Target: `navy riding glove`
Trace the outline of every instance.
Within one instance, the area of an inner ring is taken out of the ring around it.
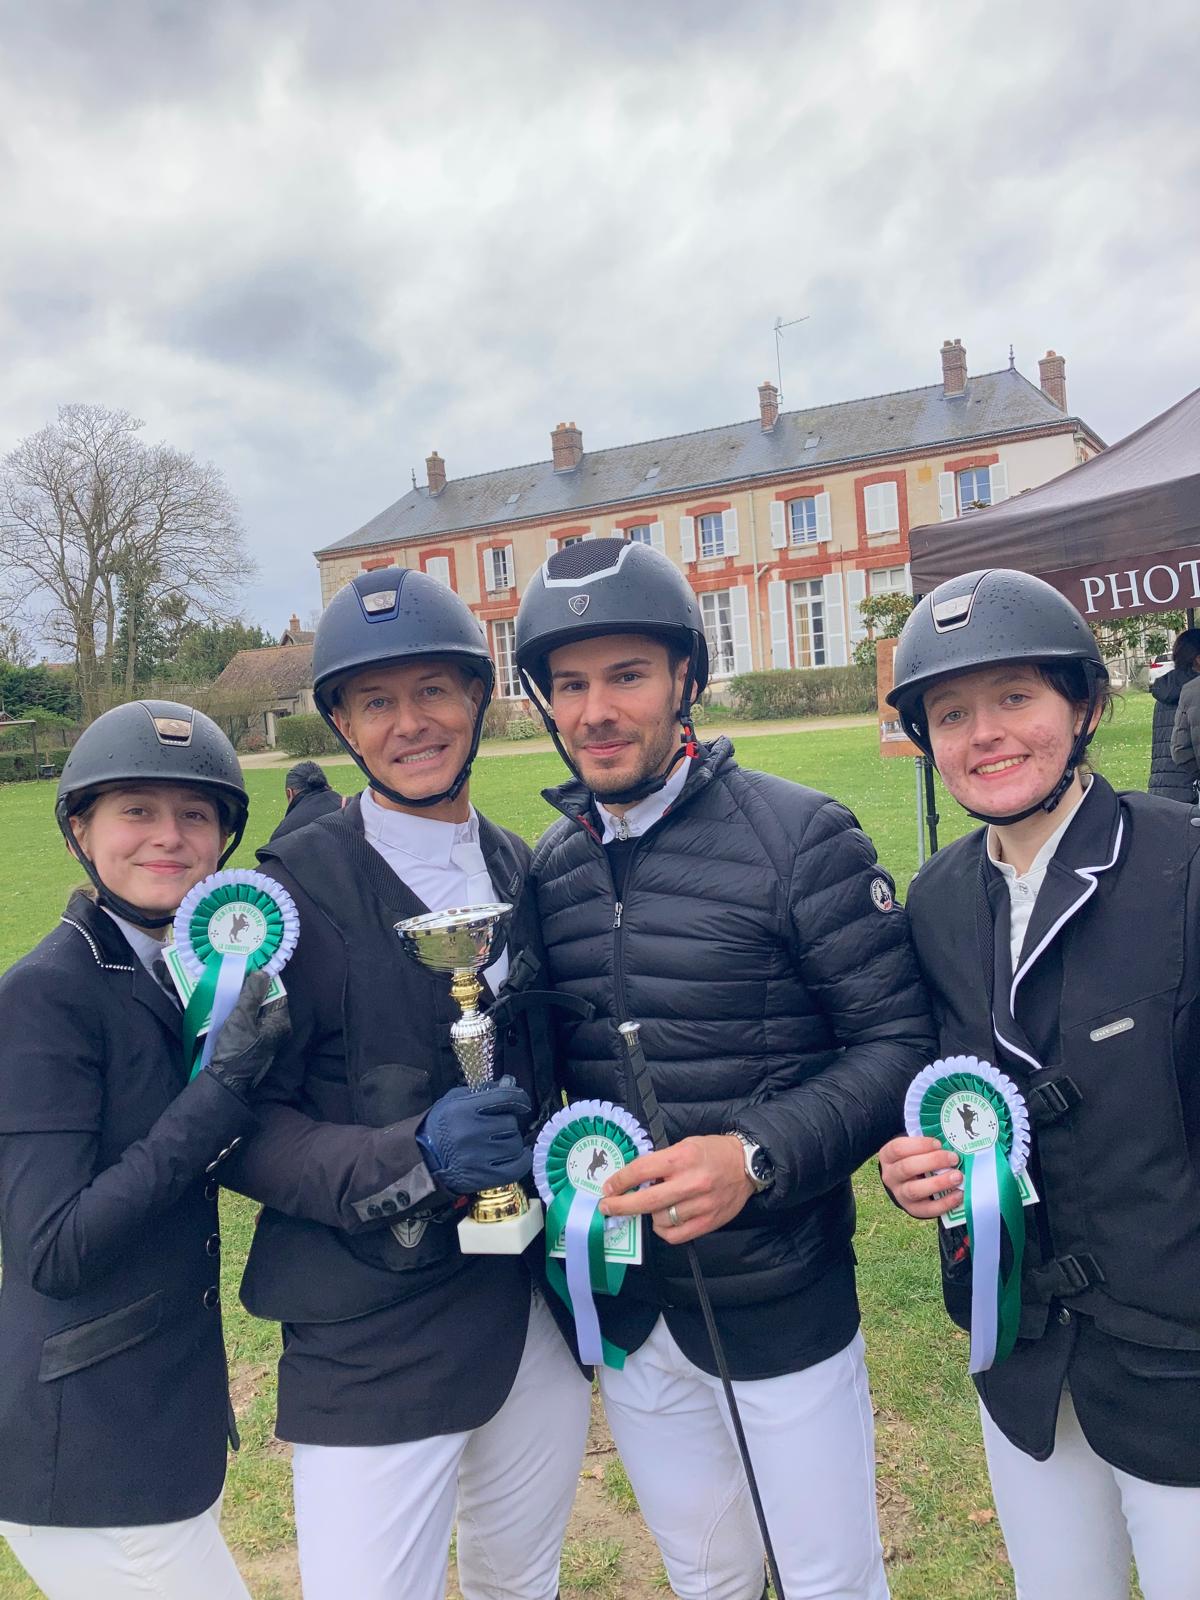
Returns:
[[[417,1139],[432,1177],[454,1194],[468,1194],[519,1180],[531,1170],[532,1158],[522,1138],[522,1122],[528,1120],[532,1110],[528,1096],[509,1076],[476,1091],[463,1086],[452,1088],[433,1105],[418,1130]]]

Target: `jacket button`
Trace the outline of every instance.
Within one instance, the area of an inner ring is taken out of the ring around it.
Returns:
[[[214,1285],[210,1285],[204,1292],[202,1299],[204,1307],[208,1309],[214,1309],[219,1303],[220,1296],[218,1286]]]
[[[390,1198],[382,1201],[382,1212],[389,1215],[397,1212],[399,1208],[396,1201]]]
[[[217,1256],[220,1251],[220,1234],[214,1233],[207,1238],[205,1248],[206,1254],[211,1257]]]
[[[1061,1325],[1068,1326],[1072,1321],[1072,1315],[1069,1309],[1062,1307],[1057,1311],[1057,1320]]]
[[[410,1197],[408,1193],[400,1190],[396,1195],[396,1202],[397,1208],[406,1208],[410,1203]]]
[[[382,1207],[377,1203],[372,1203],[367,1206],[368,1216],[374,1217],[378,1217],[382,1215]]]

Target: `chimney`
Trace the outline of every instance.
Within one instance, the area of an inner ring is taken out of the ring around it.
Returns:
[[[944,393],[945,397],[956,397],[965,393],[967,378],[966,355],[960,339],[944,341],[941,352],[943,373]]]
[[[300,623],[297,614],[293,613],[290,618],[288,632],[294,637],[300,630]]]
[[[1065,358],[1050,349],[1039,362],[1040,386],[1042,390],[1053,403],[1065,412],[1067,408],[1065,373]]]
[[[777,386],[766,380],[758,389],[761,425],[763,431],[772,431],[779,413],[779,392]]]
[[[446,486],[446,477],[445,462],[435,449],[426,459],[427,479],[428,492],[432,496],[437,496]]]
[[[560,422],[552,431],[551,437],[554,472],[566,472],[575,469],[580,463],[583,456],[582,433],[573,420],[569,423]]]

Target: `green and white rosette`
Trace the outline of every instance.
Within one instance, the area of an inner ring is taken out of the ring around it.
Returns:
[[[218,1035],[236,1003],[246,973],[262,969],[275,978],[293,953],[299,934],[299,918],[293,899],[281,885],[261,873],[245,869],[230,869],[210,875],[194,887],[183,900],[174,920],[174,938],[180,964],[195,986],[187,1000],[183,1020],[183,1043],[193,1078],[209,1062]],[[208,1027],[202,1045],[198,1036]]]
[[[582,1100],[564,1108],[545,1124],[534,1147],[532,1174],[547,1211],[545,1236],[548,1281],[574,1315],[581,1361],[621,1369],[627,1354],[602,1336],[594,1298],[595,1293],[614,1295],[621,1289],[627,1267],[640,1261],[640,1217],[606,1218],[597,1210],[603,1185],[612,1175],[640,1155],[651,1153],[651,1140],[635,1118],[622,1107],[606,1101]]]
[[[905,1100],[905,1121],[908,1135],[933,1137],[960,1156],[964,1173],[963,1200],[972,1264],[970,1351],[969,1372],[983,1372],[1010,1355],[1018,1333],[1021,1307],[1020,1282],[1026,1230],[1019,1180],[1027,1162],[1030,1144],[1028,1111],[1019,1089],[1005,1074],[973,1056],[953,1056],[924,1067],[911,1084]],[[1002,1235],[1007,1234],[1011,1251],[1006,1271],[1002,1265]]]

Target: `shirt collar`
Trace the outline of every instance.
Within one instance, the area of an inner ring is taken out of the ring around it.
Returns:
[[[385,808],[378,804],[370,790],[366,789],[361,794],[361,813],[365,837],[374,844],[405,853],[436,866],[450,866],[452,850],[459,844],[479,842],[478,814],[471,806],[466,822],[452,823]]]
[[[991,824],[987,830],[987,851],[990,862],[1009,882],[1017,881],[1018,876],[1039,877],[1044,874],[1070,825],[1077,815],[1092,786],[1091,779],[1087,778],[1082,793],[1050,837],[1043,843],[1025,874],[1018,875],[1011,864],[999,859],[997,851],[996,830]]]
[[[661,789],[628,808],[622,817],[617,817],[597,799],[596,808],[603,826],[602,844],[606,844],[614,840],[640,836],[657,823],[678,797],[685,784],[691,762],[686,756],[677,766]]]
[[[155,960],[162,956],[165,942],[148,930],[142,929],[103,906],[104,911],[119,928],[133,952],[147,969],[152,971]]]

